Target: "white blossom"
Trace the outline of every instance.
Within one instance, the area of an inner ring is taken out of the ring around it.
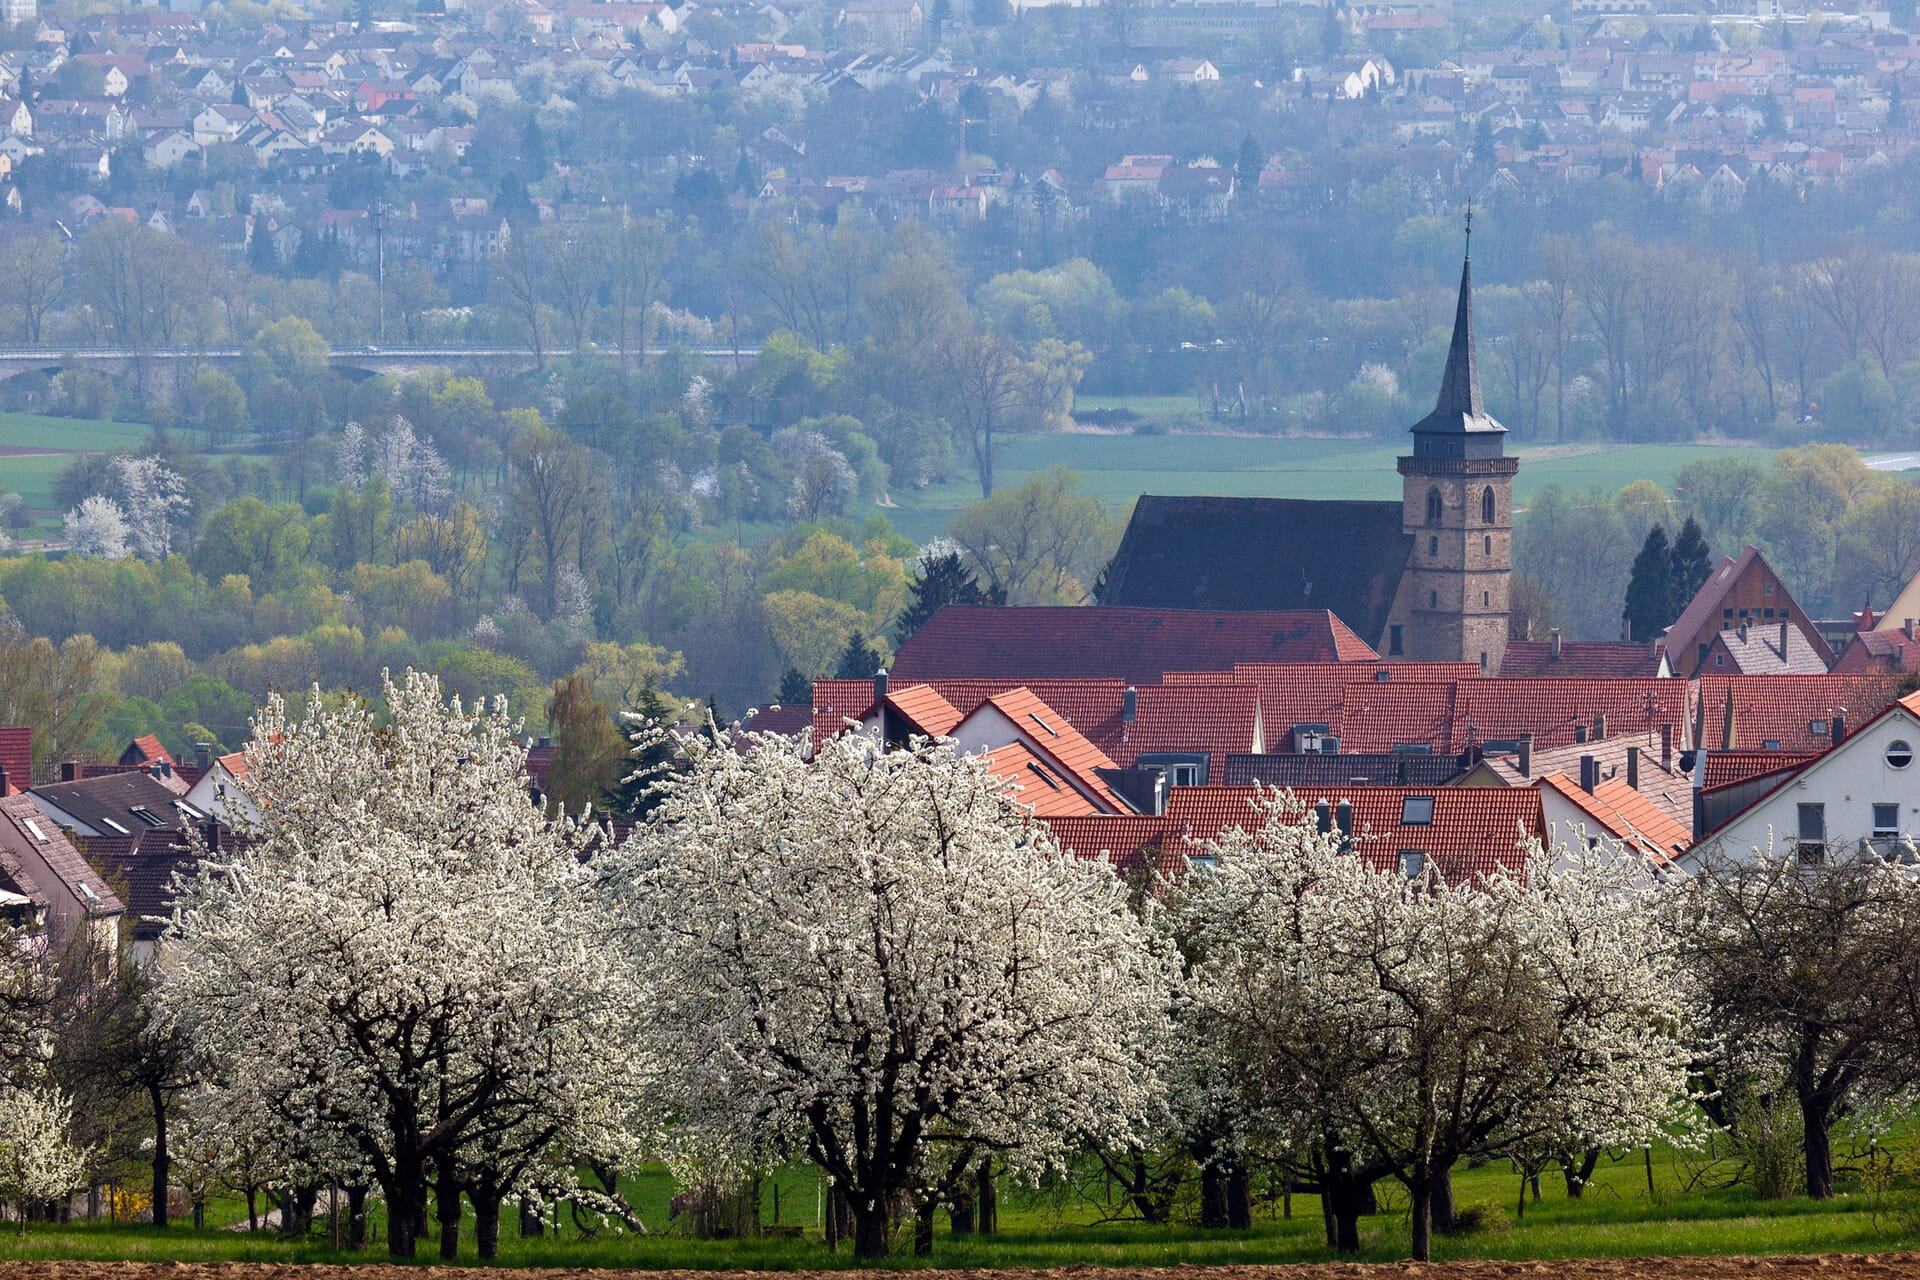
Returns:
[[[513,1179],[483,1176],[475,1145],[490,1135],[487,1170],[501,1174],[502,1143],[532,1143],[511,1161],[520,1167],[559,1141],[577,1150],[623,1128],[638,1083],[632,1036],[623,1028],[628,993],[605,935],[587,851],[594,831],[547,817],[530,800],[518,727],[502,705],[469,711],[444,700],[434,677],[410,672],[402,684],[383,679],[384,717],[360,700],[327,702],[315,689],[306,717],[293,719],[277,694],[257,716],[242,785],[261,816],[237,853],[205,851],[194,874],[176,880],[174,913],[161,947],[158,1013],[283,1121],[293,1157],[323,1169],[351,1160],[378,1182],[390,1205],[424,1205],[430,1167],[445,1159],[463,1164],[467,1194],[496,1212]],[[390,1251],[411,1257],[413,1231],[389,1225]]]
[[[53,1088],[12,1089],[0,1095],[0,1195],[12,1203],[19,1215],[21,1236],[25,1234],[25,1202],[65,1199],[86,1184],[86,1151],[71,1141],[72,1111],[70,1098]]]
[[[792,479],[786,506],[788,515],[793,519],[808,522],[843,512],[858,492],[858,477],[844,455],[821,433],[787,428],[773,434],[771,445],[792,470]]]
[[[125,558],[129,553],[129,532],[125,514],[117,502],[98,494],[88,497],[63,516],[64,535],[72,554],[109,560]]]
[[[568,564],[560,566],[555,578],[555,614],[566,626],[575,631],[585,631],[591,622],[593,611],[593,600],[591,588],[585,578],[575,566]]]
[[[130,550],[144,560],[161,560],[171,553],[177,525],[184,521],[191,504],[185,493],[184,481],[158,458],[123,456],[114,457],[113,463],[123,498]]]
[[[1059,855],[976,760],[956,756],[948,743],[888,751],[854,734],[825,743],[810,762],[800,743],[746,733],[724,745],[690,741],[691,768],[662,782],[657,819],[625,847],[627,936],[643,996],[642,1039],[651,1057],[675,1066],[662,1080],[663,1102],[693,1150],[769,1162],[777,1151],[805,1152],[847,1199],[860,1257],[883,1253],[902,1193],[911,1193],[925,1210],[989,1151],[1028,1173],[1056,1164],[1086,1141],[1120,1141],[1151,1111],[1170,968],[1116,876]]]

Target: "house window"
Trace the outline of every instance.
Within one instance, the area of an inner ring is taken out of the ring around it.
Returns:
[[[1389,655],[1394,656],[1399,656],[1404,654],[1403,625],[1393,623],[1390,627],[1389,644]]]
[[[1440,492],[1437,488],[1430,488],[1426,498],[1426,519],[1428,524],[1435,525],[1440,523],[1442,516],[1442,502]]]
[[[1403,799],[1401,825],[1432,825],[1434,812],[1434,796],[1408,796]]]
[[[1483,674],[1488,670],[1488,654],[1483,651],[1479,654],[1479,665],[1480,669]]]
[[[1491,539],[1491,535],[1486,535],[1483,539],[1483,553],[1490,557],[1492,554]]]
[[[1781,749],[1781,744],[1780,740],[1774,739],[1763,740],[1763,749],[1770,751],[1777,751]]]
[[[1430,595],[1429,604],[1430,609],[1437,608],[1437,590],[1430,590],[1429,597]]]
[[[1826,827],[1823,803],[1800,803],[1797,807],[1798,853],[1802,863],[1818,863],[1824,860],[1826,837]]]
[[[1913,749],[1906,740],[1896,740],[1888,744],[1884,757],[1885,762],[1891,769],[1904,770],[1913,762]]]
[[[1899,835],[1899,816],[1900,806],[1896,803],[1874,803],[1872,807],[1873,821],[1873,836],[1877,839],[1893,838]]]
[[[1490,487],[1483,491],[1482,502],[1482,519],[1484,524],[1491,524],[1495,521],[1496,506],[1494,490]]]
[[[1771,596],[1774,594],[1775,586],[1773,583],[1769,582],[1764,585],[1764,594]]]
[[[1428,552],[1429,556],[1438,556],[1438,541],[1437,536],[1430,536],[1429,541],[1429,548]]]
[[[1824,737],[1829,733],[1828,721],[1821,719],[1814,719],[1809,721],[1808,731],[1810,735],[1817,737]]]
[[[1731,619],[1733,616],[1733,611],[1730,607],[1723,609],[1723,619]]]
[[[1490,607],[1490,592],[1483,591],[1483,607]]]
[[[1423,850],[1399,850],[1398,861],[1401,873],[1410,879],[1418,878],[1425,872],[1426,856]]]
[[[1725,660],[1725,654],[1715,654],[1715,667],[1723,667]]]

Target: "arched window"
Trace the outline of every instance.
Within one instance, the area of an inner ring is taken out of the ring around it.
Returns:
[[[1439,524],[1442,517],[1442,499],[1439,491],[1437,487],[1429,489],[1426,500],[1426,519],[1428,524]]]
[[[1494,523],[1495,517],[1495,497],[1493,489],[1490,487],[1483,491],[1482,504],[1482,515],[1483,523],[1488,524]]]

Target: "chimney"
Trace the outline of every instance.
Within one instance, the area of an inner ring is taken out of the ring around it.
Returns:
[[[1314,808],[1317,832],[1322,835],[1330,833],[1332,829],[1332,823],[1330,805],[1323,799],[1315,803]]]
[[[210,770],[212,743],[203,741],[194,743],[195,750],[196,764],[202,774]]]
[[[1595,716],[1592,740],[1596,742],[1605,740],[1607,733],[1607,720],[1604,712]]]
[[[1844,717],[1835,716],[1830,719],[1831,742],[1832,746],[1837,747],[1842,744],[1845,739],[1847,730]],[[5,789],[0,786],[0,793]]]
[[[880,702],[885,700],[888,694],[888,671],[883,667],[877,670],[873,678],[873,692],[875,702]]]
[[[1597,787],[1599,770],[1596,757],[1589,755],[1584,755],[1579,758],[1580,773],[1579,784],[1582,790],[1590,794],[1594,793]]]
[[[1350,800],[1342,799],[1336,807],[1336,824],[1341,837],[1341,846],[1343,850],[1350,848],[1353,823],[1353,809]]]
[[[1789,621],[1782,619],[1780,626],[1780,651],[1783,663],[1787,660],[1788,654],[1789,632]]]
[[[1125,723],[1134,723],[1137,718],[1137,689],[1132,686],[1128,686],[1123,693],[1121,717]]]
[[[1742,619],[1737,629],[1738,638],[1743,644],[1747,642],[1749,637],[1749,625],[1747,620]]]
[[[1632,622],[1631,618],[1623,617],[1622,622],[1622,642],[1630,642],[1633,640],[1632,629]]]
[[[1636,744],[1628,747],[1626,755],[1626,779],[1628,786],[1637,792],[1640,788],[1640,749]]]
[[[60,781],[65,782],[74,782],[80,780],[80,764],[75,759],[61,762],[60,769]]]
[[[1550,655],[1552,661],[1557,662],[1562,659],[1562,636],[1560,628],[1556,627],[1550,630]]]
[[[3,797],[9,793],[7,773],[4,766],[0,766],[0,797]]]
[[[1518,749],[1518,769],[1524,777],[1532,778],[1532,759],[1533,737],[1530,733],[1522,736],[1519,740]]]
[[[1915,620],[1911,618],[1906,618],[1902,629],[1907,640],[1911,641],[1915,640]]]
[[[1574,727],[1574,739],[1576,744],[1585,745],[1588,740],[1588,727],[1584,724],[1580,723],[1576,723]]]
[[[1737,739],[1737,726],[1733,692],[1730,686],[1727,693],[1725,703],[1721,750],[1732,751],[1736,749]]]
[[[1673,767],[1673,750],[1674,728],[1673,723],[1663,723],[1660,727],[1661,757],[1661,765],[1664,770],[1671,772]]]

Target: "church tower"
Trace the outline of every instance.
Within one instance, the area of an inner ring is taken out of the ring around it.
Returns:
[[[1508,636],[1512,530],[1512,480],[1520,463],[1504,455],[1506,428],[1486,413],[1478,380],[1473,336],[1469,213],[1467,230],[1469,249],[1464,260],[1453,333],[1436,408],[1412,427],[1413,454],[1397,459],[1403,481],[1403,530],[1413,538],[1387,655],[1418,661],[1475,661],[1488,676],[1499,672]]]

